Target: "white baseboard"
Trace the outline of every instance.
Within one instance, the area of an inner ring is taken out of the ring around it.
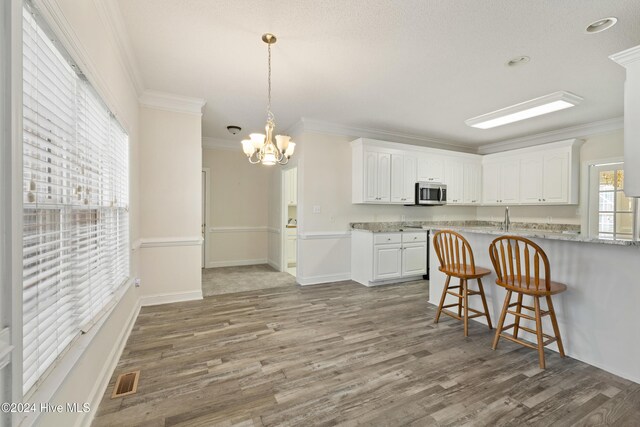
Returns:
[[[214,268],[222,267],[241,266],[262,264],[266,264],[270,262],[265,258],[259,259],[248,259],[240,260],[218,261],[209,261],[205,263],[205,268]]]
[[[81,427],[89,427],[92,423],[101,401],[105,393],[112,375],[119,361],[133,327],[136,321],[141,308],[141,298],[138,298],[135,306],[126,322],[125,326],[121,331],[108,357],[107,361],[100,372],[86,401],[90,403],[91,411],[82,413],[75,425]]]
[[[270,266],[278,271],[280,271],[280,265],[279,265],[275,262],[272,260],[268,260],[267,262]]]
[[[190,301],[195,300],[199,300],[203,299],[202,289],[197,291],[183,292],[162,294],[146,296],[140,297],[140,304],[142,307],[179,302]]]
[[[311,285],[351,280],[351,275],[350,271],[345,273],[329,275],[321,275],[315,276],[303,277],[297,276],[297,283],[304,286]]]
[[[423,280],[423,275],[416,275],[418,276],[407,277],[399,279],[392,279],[380,281],[372,282],[367,283],[369,284],[364,284],[365,286],[370,287],[393,284],[400,284],[406,282],[414,281]]]

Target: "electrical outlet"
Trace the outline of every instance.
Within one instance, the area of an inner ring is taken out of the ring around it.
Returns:
[[[547,223],[550,224],[551,224],[552,220],[552,218],[553,217],[549,216],[547,218]]]
[[[405,215],[401,215],[401,221],[405,222],[404,221],[406,220],[406,216]]]
[[[135,278],[134,283],[135,287],[140,287],[141,285],[141,279],[139,278]]]
[[[319,205],[313,205],[313,213],[316,214],[320,214],[321,212],[321,206]]]

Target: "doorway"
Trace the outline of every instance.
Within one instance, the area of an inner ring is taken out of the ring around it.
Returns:
[[[297,236],[298,216],[297,207],[298,209],[297,178],[297,167],[293,167],[282,171],[282,205],[281,209],[282,215],[282,262],[281,271],[286,272],[295,277],[297,274]]]
[[[201,256],[201,268],[207,268],[207,237],[208,233],[207,229],[207,225],[209,217],[209,186],[210,168],[202,168],[202,173],[201,177],[202,183],[202,191],[201,224],[201,235],[202,239]]]

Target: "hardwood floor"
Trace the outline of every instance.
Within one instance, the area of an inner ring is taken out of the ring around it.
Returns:
[[[496,351],[490,350],[493,334],[483,325],[470,321],[468,338],[463,338],[463,323],[446,317],[434,325],[435,307],[427,303],[427,282],[368,288],[350,281],[337,284],[267,289],[205,298],[201,301],[149,307],[142,310],[100,406],[93,426],[178,426],[373,425],[532,425],[549,426],[594,425],[637,426],[640,421],[640,386],[571,358],[561,359],[555,352],[547,351],[547,370],[539,370],[537,352],[503,340]],[[110,398],[117,374],[141,369],[137,394],[117,399]]]

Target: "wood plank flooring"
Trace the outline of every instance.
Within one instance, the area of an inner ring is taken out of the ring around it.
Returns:
[[[552,426],[595,425],[640,426],[640,386],[571,358],[561,359],[555,352],[547,351],[547,370],[539,370],[537,353],[502,339],[497,351],[491,350],[492,333],[484,326],[470,321],[469,337],[464,339],[462,322],[447,318],[434,325],[435,307],[427,303],[428,289],[426,282],[368,288],[351,281],[303,288],[292,286],[216,296],[199,301],[143,308],[99,408],[93,426],[177,426],[378,425],[382,426],[477,425],[527,425]],[[110,398],[117,374],[140,369],[141,373],[137,394],[117,399]]]

